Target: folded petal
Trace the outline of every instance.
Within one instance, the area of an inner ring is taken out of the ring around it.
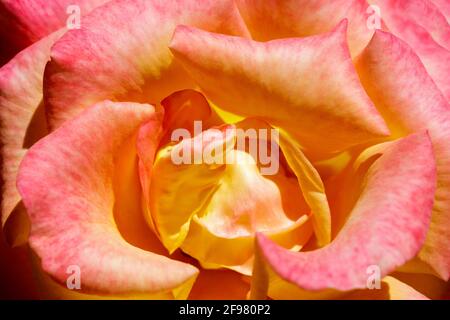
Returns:
[[[273,125],[283,128],[299,140],[302,146],[318,152],[336,152],[352,145],[375,139],[388,133],[383,121],[360,84],[345,42],[345,24],[343,21],[334,32],[307,38],[286,39],[263,43],[241,38],[215,34],[184,26],[177,27],[170,45],[172,52],[196,81],[208,98],[220,108],[242,116],[259,117]],[[324,135],[324,132],[333,132],[333,135]]]
[[[33,43],[59,29],[65,26],[71,14],[79,12],[71,9],[78,5],[80,17],[88,13],[93,9],[110,0],[54,0],[50,1],[42,0],[0,0],[0,41],[2,44],[0,51],[0,65],[7,61],[20,51]]]
[[[254,0],[237,0],[238,7],[252,35],[253,39],[260,41],[264,41],[282,38],[299,37],[303,37],[323,33],[330,31],[344,18],[348,19],[349,23],[349,28],[348,39],[351,53],[355,55],[363,49],[370,39],[374,30],[367,27],[367,20],[370,15],[366,12],[370,5],[364,0],[335,0],[331,1],[327,0],[312,1],[306,0],[289,0],[285,1],[269,0],[264,1]]]
[[[450,99],[450,58],[450,26],[445,17],[437,7],[427,0],[411,0],[407,1],[399,0],[375,0],[374,3],[380,7],[383,19],[389,31],[409,44],[418,55],[429,73],[437,85],[449,101]]]
[[[386,121],[392,133],[392,138],[397,138],[415,132],[427,130],[432,140],[437,166],[437,187],[431,224],[425,244],[419,255],[420,259],[428,263],[444,280],[448,280],[450,275],[450,249],[448,245],[450,237],[450,105],[428,74],[417,55],[405,43],[389,33],[378,31],[371,42],[358,60],[356,65],[363,85],[371,98]]]
[[[0,126],[2,169],[2,200],[1,205],[2,227],[4,227],[14,208],[19,215],[21,210],[19,206],[20,196],[16,188],[16,178],[19,165],[27,149],[36,141],[47,134],[47,125],[45,117],[45,112],[42,105],[42,81],[45,65],[49,59],[50,49],[56,39],[60,36],[62,32],[56,32],[29,47],[0,69]],[[14,242],[15,236],[5,229],[5,235]]]
[[[137,132],[140,125],[154,117],[154,110],[151,106],[131,103],[114,103],[106,101],[90,107],[78,117],[66,123],[59,129],[41,140],[32,147],[21,164],[18,180],[18,187],[31,221],[30,244],[41,260],[43,270],[60,283],[65,284],[68,276],[69,267],[76,266],[80,269],[82,291],[116,294],[146,293],[150,294],[171,293],[176,298],[186,297],[197,274],[197,269],[187,264],[169,259],[163,256],[134,247],[122,238],[115,224],[113,213],[115,200],[114,187],[114,161],[124,142]]]
[[[77,114],[84,108],[103,99],[112,99],[122,101],[150,101],[156,105],[164,98],[175,91],[196,86],[180,67],[173,61],[173,57],[167,47],[175,27],[179,24],[193,25],[211,31],[236,35],[244,35],[248,33],[233,0],[211,0],[199,2],[194,0],[167,1],[163,2],[155,0],[116,0],[102,6],[83,19],[81,30],[70,30],[52,49],[52,60],[47,67],[45,78],[46,106],[49,112],[50,126],[55,127]]]
[[[262,235],[257,235],[258,259],[254,271],[255,278],[252,293],[252,298],[263,298],[268,291],[271,298],[270,283],[277,280],[270,281],[269,273],[274,274],[273,278],[283,281],[300,290],[308,290],[317,295],[330,290],[334,292],[365,288],[368,280],[368,267],[377,266],[382,278],[410,259],[418,252],[425,239],[431,215],[435,187],[436,171],[431,141],[426,133],[412,135],[399,141],[386,149],[385,153],[374,163],[367,173],[365,187],[345,226],[330,245],[314,251],[295,253],[282,249]]]
[[[286,159],[288,164],[295,174],[297,178],[304,197],[312,212],[312,219],[315,232],[319,245],[323,246],[327,244],[331,241],[331,220],[330,211],[324,186],[320,176],[318,172],[308,160],[302,152],[298,144],[288,135],[281,133],[279,141],[280,147]]]
[[[155,230],[149,207],[150,201],[150,186],[155,157],[158,147],[166,145],[171,142],[171,136],[174,131],[178,129],[186,129],[192,135],[194,135],[195,121],[201,122],[203,129],[207,129],[213,126],[224,124],[211,108],[202,94],[196,91],[188,89],[176,92],[167,97],[161,102],[162,106],[158,111],[158,117],[155,117],[154,121],[150,121],[145,125],[140,128],[138,139],[139,170],[141,183],[143,191],[143,201],[144,215],[147,219],[148,224]]]

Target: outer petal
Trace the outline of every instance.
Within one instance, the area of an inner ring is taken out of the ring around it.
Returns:
[[[120,148],[137,130],[140,124],[152,118],[154,112],[151,106],[128,103],[117,103],[105,102],[93,106],[78,117],[43,139],[30,149],[22,163],[18,179],[18,186],[32,223],[30,244],[42,261],[42,268],[60,283],[65,283],[67,275],[67,268],[72,265],[80,266],[82,280],[82,290],[115,294],[172,292],[175,297],[186,297],[198,271],[194,267],[132,246],[121,237],[115,225],[113,217],[114,194],[113,190],[114,158]]]
[[[156,104],[174,91],[196,86],[174,61],[167,47],[174,29],[179,24],[190,24],[212,31],[237,35],[245,35],[247,30],[232,0],[211,0],[205,1],[187,0],[169,1],[147,0],[116,0],[103,6],[84,19],[81,30],[70,30],[52,49],[52,59],[47,68],[45,78],[45,95],[51,127],[56,127],[66,120],[77,114],[84,108],[96,102],[106,99],[113,99],[123,101],[150,101]],[[83,94],[78,94],[81,89]]]
[[[369,41],[373,33],[373,29],[367,28],[367,19],[369,15],[367,12],[369,5],[365,0],[318,0],[314,1],[306,0],[286,0],[282,1],[274,0],[236,0],[241,13],[248,26],[253,38],[259,41],[264,41],[282,38],[293,37],[304,37],[331,31],[342,19],[347,18],[349,21],[349,31],[348,38],[350,49],[353,54],[359,53]]]
[[[303,290],[310,290],[316,294],[322,290],[333,290],[346,291],[366,287],[367,279],[367,268],[372,265],[378,265],[382,277],[386,275],[413,257],[419,250],[426,236],[432,209],[436,175],[432,146],[428,134],[414,134],[391,146],[374,164],[368,172],[364,191],[354,208],[351,216],[342,230],[330,245],[318,250],[308,252],[294,253],[282,249],[260,234],[257,239],[261,263],[267,267],[256,264],[255,271],[255,285],[252,290],[253,298],[261,298],[270,287],[266,275],[268,269],[283,280]],[[256,286],[259,277],[266,281],[266,287],[260,284]]]
[[[42,104],[42,81],[45,65],[49,59],[50,49],[56,39],[60,36],[62,32],[57,32],[45,38],[23,51],[7,64],[0,69],[0,125],[2,168],[2,225],[5,226],[7,220],[20,201],[20,197],[16,188],[16,178],[19,165],[27,149],[36,141],[47,134],[47,125]],[[8,231],[4,233],[15,243],[14,235],[10,235]],[[20,211],[19,206],[16,211]]]
[[[435,82],[449,101],[450,98],[450,25],[439,9],[428,0],[375,0],[374,3],[380,7],[383,20],[390,31],[410,45],[418,55]]]
[[[214,34],[181,25],[176,30],[170,46],[175,56],[189,72],[209,98],[219,107],[227,111],[248,117],[257,116],[294,134],[305,147],[324,152],[335,152],[352,145],[377,138],[388,133],[383,121],[362,88],[355,72],[345,42],[345,22],[334,31],[324,35],[301,39],[288,39],[262,43],[240,38]],[[333,135],[324,135],[324,132],[333,132]]]
[[[357,68],[362,82],[368,93],[386,120],[393,134],[392,139],[414,132],[428,130],[432,140],[437,164],[438,178],[432,220],[425,244],[419,255],[422,260],[430,264],[443,279],[448,280],[450,275],[450,249],[448,245],[450,238],[450,105],[428,75],[423,65],[413,51],[403,42],[390,34],[382,32],[377,32],[370,44],[361,56],[357,63]]]
[[[72,11],[67,12],[69,5],[75,5],[79,6],[81,15],[85,15],[93,9],[110,0],[54,0],[50,1],[46,0],[0,0],[0,41],[2,44],[0,51],[0,65],[7,61],[24,48],[64,26],[69,18]]]

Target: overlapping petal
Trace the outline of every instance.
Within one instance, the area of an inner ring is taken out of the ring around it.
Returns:
[[[436,6],[428,0],[411,0],[407,1],[399,0],[376,0],[372,1],[381,8],[382,18],[390,32],[403,40],[411,46],[417,55],[418,55],[436,84],[444,94],[449,101],[450,99],[450,58],[450,25],[440,10],[440,6]]]
[[[414,132],[428,130],[433,143],[434,152],[436,157],[438,175],[437,187],[431,225],[423,248],[418,256],[424,261],[428,263],[443,279],[448,280],[450,272],[450,251],[448,245],[450,238],[449,222],[450,218],[450,106],[426,71],[418,56],[402,41],[390,34],[379,31],[375,35],[371,42],[357,62],[357,69],[363,84],[371,98],[386,121],[392,133],[392,139]]]
[[[60,128],[35,144],[27,154],[21,165],[18,180],[18,188],[28,212],[32,225],[30,239],[30,244],[41,260],[43,270],[59,282],[66,284],[68,266],[78,266],[81,273],[81,283],[83,291],[115,294],[169,294],[176,298],[186,297],[197,274],[197,269],[187,264],[150,252],[142,250],[127,243],[121,236],[115,224],[113,213],[116,197],[115,192],[115,160],[121,148],[137,131],[140,125],[156,116],[152,106],[132,103],[114,103],[106,101],[90,107],[78,117],[66,123]]]
[[[178,24],[186,24],[221,33],[245,36],[248,32],[233,1],[229,0],[213,0],[203,1],[187,0],[169,1],[147,0],[114,0],[85,17],[80,30],[70,30],[62,39],[56,43],[52,50],[52,60],[47,67],[45,77],[45,100],[49,115],[50,125],[54,128],[60,125],[63,121],[71,118],[89,105],[105,99],[112,99],[122,101],[150,102],[156,104],[175,91],[196,86],[193,82],[173,59],[168,47],[173,31]]]
[[[79,9],[80,18],[88,13],[96,7],[110,0],[54,0],[50,1],[44,0],[0,0],[0,41],[2,44],[0,51],[0,65],[6,62],[17,53],[28,46],[46,36],[65,26],[70,17],[74,12],[77,14]],[[79,7],[73,11],[74,6]]]
[[[257,42],[241,38],[215,34],[180,25],[176,30],[170,46],[176,58],[197,82],[208,98],[220,108],[242,116],[257,116],[276,126],[283,128],[295,137],[303,147],[310,151],[329,153],[338,151],[356,144],[379,138],[388,133],[386,126],[360,84],[347,48],[345,37],[346,22],[342,22],[333,32],[313,37],[278,40],[265,43]],[[325,136],[324,132],[334,132]]]
[[[260,41],[264,41],[282,38],[299,37],[304,37],[331,31],[342,19],[346,18],[349,22],[349,28],[348,39],[351,53],[355,55],[363,49],[370,39],[373,33],[373,29],[367,27],[367,21],[370,11],[367,13],[369,6],[366,0],[335,0],[331,1],[327,0],[312,1],[306,0],[289,0],[285,1],[269,0],[264,1],[256,0],[237,0],[238,7],[254,39]]]
[[[1,204],[2,228],[15,208],[18,216],[18,229],[22,229],[20,219],[22,208],[19,204],[20,196],[16,188],[16,178],[19,165],[28,148],[36,141],[48,133],[42,101],[42,81],[45,65],[49,59],[50,49],[56,39],[61,36],[61,32],[57,32],[39,41],[22,52],[11,61],[0,69],[0,125],[2,168],[2,200]],[[7,229],[4,234],[13,243],[17,244],[23,241],[16,239],[17,233],[11,234]]]
[[[294,253],[282,249],[262,235],[257,236],[258,257],[254,272],[255,277],[252,292],[253,298],[262,298],[268,293],[272,298],[279,291],[280,282],[289,284],[293,294],[305,294],[305,290],[309,290],[314,298],[322,294],[337,295],[341,291],[366,288],[368,276],[367,271],[369,267],[375,266],[379,268],[381,278],[416,255],[425,239],[431,215],[435,188],[436,170],[431,140],[426,132],[409,136],[386,148],[382,156],[372,165],[367,174],[363,191],[355,206],[349,219],[343,229],[329,246],[309,252]],[[271,292],[271,285],[279,290]]]

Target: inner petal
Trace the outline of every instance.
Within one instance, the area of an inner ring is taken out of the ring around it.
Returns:
[[[226,169],[219,183],[219,187],[212,198],[204,213],[204,216],[200,217],[199,221],[206,226],[212,232],[218,236],[229,238],[232,237],[238,237],[251,235],[258,231],[260,232],[271,231],[286,228],[295,223],[286,217],[283,208],[281,194],[276,184],[272,181],[264,177],[259,173],[258,168],[254,159],[250,154],[239,150],[232,150],[234,162],[227,165]]]

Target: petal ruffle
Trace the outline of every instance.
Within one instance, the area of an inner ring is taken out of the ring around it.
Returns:
[[[190,0],[168,1],[163,2],[154,0],[115,0],[95,10],[84,19],[80,30],[70,30],[52,49],[52,60],[47,66],[44,83],[46,108],[48,109],[50,125],[54,128],[60,125],[63,121],[71,118],[84,108],[105,99],[142,102],[147,100],[156,105],[164,98],[175,91],[196,86],[193,82],[173,59],[168,47],[173,31],[178,24],[188,24],[214,32],[245,36],[248,32],[233,1],[229,0],[212,0],[202,1]]]
[[[450,275],[450,249],[448,245],[450,237],[450,105],[428,74],[417,55],[402,41],[388,33],[377,31],[373,39],[358,60],[356,65],[361,81],[369,95],[384,118],[393,134],[392,138],[397,138],[415,132],[428,130],[433,144],[437,167],[437,187],[431,225],[424,246],[419,255],[420,259],[428,263],[444,280],[448,280]]]
[[[155,115],[154,110],[151,106],[131,103],[114,103],[106,101],[90,107],[78,117],[66,123],[60,128],[35,144],[27,154],[21,165],[18,180],[18,188],[28,212],[32,225],[30,239],[30,244],[41,260],[43,270],[60,283],[66,283],[68,267],[74,265],[80,268],[82,290],[95,293],[124,294],[144,293],[149,294],[171,293],[176,298],[183,298],[187,296],[198,271],[195,267],[132,246],[122,238],[114,223],[113,210],[115,200],[114,189],[114,160],[121,147],[138,129],[141,124],[152,119]]]
[[[366,287],[368,277],[367,268],[374,265],[380,267],[380,274],[382,278],[416,255],[425,239],[431,215],[436,176],[432,144],[427,134],[423,133],[409,136],[388,147],[385,152],[372,166],[367,173],[365,187],[345,226],[330,245],[314,251],[295,253],[282,249],[262,235],[257,236],[258,253],[254,271],[254,285],[252,291],[252,298],[264,298],[268,291],[271,297],[276,298],[271,291],[271,283],[278,288],[280,282],[288,283],[300,291],[310,290],[313,295],[330,294],[356,289],[362,289]]]
[[[375,139],[388,134],[385,124],[361,86],[351,60],[345,40],[345,25],[343,21],[334,32],[314,37],[278,40],[265,43],[257,42],[246,39],[210,33],[186,26],[177,27],[170,46],[176,58],[189,72],[212,102],[222,109],[242,116],[259,117],[273,125],[283,128],[300,141],[301,145],[311,150],[330,153],[344,149],[352,145]],[[333,135],[324,135],[324,132],[333,132]]]

